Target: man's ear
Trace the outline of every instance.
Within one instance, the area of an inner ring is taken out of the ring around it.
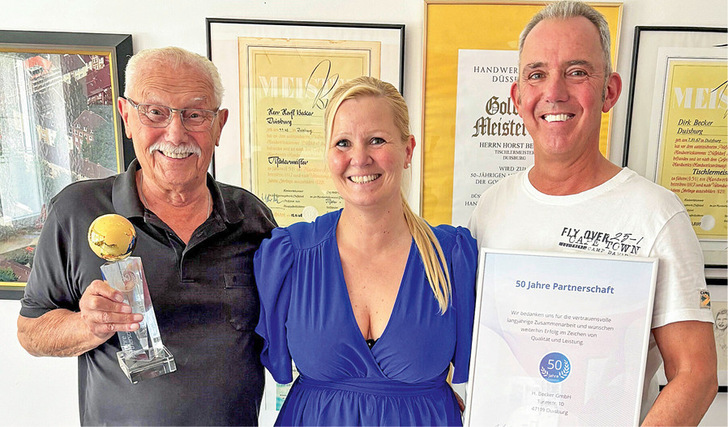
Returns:
[[[518,84],[517,82],[513,82],[510,91],[510,96],[513,103],[517,110],[519,117],[520,115],[520,98]]]
[[[217,136],[217,139],[215,143],[216,146],[219,146],[220,138],[222,130],[227,121],[229,117],[229,110],[227,109],[222,109],[217,112],[219,113],[218,114],[217,118],[219,121],[219,132]]]
[[[128,122],[128,115],[130,114],[130,110],[133,109],[126,99],[119,97],[117,101],[117,107],[120,115],[124,124],[124,129],[126,137],[132,140],[131,129]]]
[[[604,101],[602,111],[604,113],[608,112],[616,103],[620,95],[622,87],[622,82],[621,77],[618,73],[614,72],[609,76],[606,82]]]

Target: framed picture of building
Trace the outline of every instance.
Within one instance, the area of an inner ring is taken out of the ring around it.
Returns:
[[[124,91],[123,71],[132,52],[131,35],[19,31],[0,31],[0,155],[0,298],[19,297],[30,272],[36,243],[46,216],[49,200],[67,185],[78,180],[104,177],[121,172],[133,158],[132,142],[124,138],[115,101]]]

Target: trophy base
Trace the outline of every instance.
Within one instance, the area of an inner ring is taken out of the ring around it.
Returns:
[[[117,357],[121,368],[133,385],[142,380],[154,378],[166,374],[176,371],[176,364],[174,358],[164,345],[159,353],[151,358],[144,352],[135,354],[126,353],[122,351],[117,352]]]

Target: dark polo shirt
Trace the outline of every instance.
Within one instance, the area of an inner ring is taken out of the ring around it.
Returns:
[[[140,204],[134,175],[139,163],[135,160],[126,172],[110,178],[76,182],[68,186],[53,199],[36,250],[33,267],[22,302],[21,315],[34,318],[59,307],[78,312],[80,298],[92,280],[101,278],[100,266],[104,263],[88,248],[87,235],[89,224],[100,215],[115,212],[129,219],[137,230],[137,243],[133,255],[142,258],[150,292],[162,339],[175,358],[178,371],[132,385],[120,369],[115,355],[121,349],[117,336],[78,358],[79,393],[81,424],[87,425],[257,425],[257,416],[264,385],[263,369],[259,361],[260,342],[254,331],[258,319],[259,305],[253,273],[253,254],[275,224],[271,211],[257,198],[246,190],[216,182],[208,175],[207,182],[213,197],[213,213],[194,233],[186,246],[166,224]]]

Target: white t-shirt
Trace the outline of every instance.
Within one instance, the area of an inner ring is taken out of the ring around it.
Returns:
[[[711,310],[701,307],[701,291],[706,290],[702,251],[685,208],[675,194],[625,168],[610,180],[594,188],[574,195],[554,196],[544,194],[535,189],[528,179],[528,170],[506,177],[482,194],[468,225],[480,247],[541,251],[573,252],[631,256],[654,257],[659,259],[655,298],[652,321],[652,329],[679,321],[694,320],[712,322]],[[647,414],[658,394],[657,380],[654,375],[663,362],[654,339],[651,334],[648,354],[642,403],[642,419]]]

